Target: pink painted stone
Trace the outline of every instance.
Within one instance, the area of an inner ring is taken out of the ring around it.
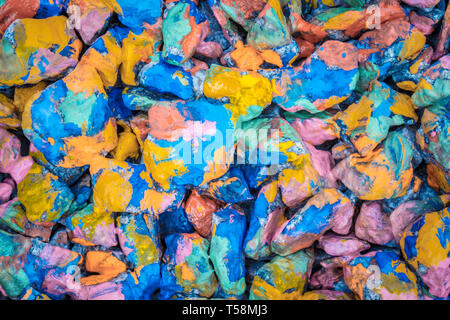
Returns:
[[[355,224],[355,233],[357,237],[372,243],[382,245],[391,241],[394,237],[391,224],[389,218],[382,210],[380,202],[374,201],[367,201],[363,203]]]
[[[71,296],[76,300],[126,300],[122,292],[122,285],[114,282],[105,282],[100,284],[89,286],[82,285],[79,290],[78,290]]]
[[[400,240],[405,230],[417,217],[414,212],[414,209],[416,205],[416,201],[409,201],[402,204],[394,210],[390,217],[390,221],[392,226],[392,231],[396,242],[399,243]]]
[[[319,175],[325,179],[329,188],[338,188],[337,181],[331,173],[333,166],[334,168],[335,162],[332,157],[330,152],[322,150],[317,149],[312,145],[306,142],[305,144],[310,153],[311,157],[312,166],[319,174]]]
[[[79,282],[75,277],[75,272],[73,275],[66,273],[60,274],[56,269],[52,269],[54,270],[49,271],[45,277],[42,287],[45,291],[47,293],[55,295],[62,295],[67,294],[71,295],[75,294],[80,290],[81,286]]]
[[[403,0],[401,1],[411,6],[427,9],[425,8],[431,8],[438,4],[440,0]]]
[[[309,143],[313,145],[319,145],[327,141],[337,138],[337,136],[326,121],[318,118],[312,118],[308,119],[302,119],[304,120],[297,119],[291,124],[293,128],[297,131],[303,141]]]
[[[219,58],[222,54],[223,50],[219,43],[211,41],[207,42],[202,42],[197,46],[196,53],[209,58],[216,59],[214,58]]]
[[[71,262],[78,259],[81,261],[82,257],[79,253],[60,247],[47,244],[43,248],[39,255],[40,261],[43,266],[51,266],[61,268],[65,267]]]
[[[273,211],[269,214],[268,222],[264,228],[262,239],[262,242],[270,245],[272,243],[273,239],[277,237],[282,230],[281,226],[280,225],[280,221],[282,221],[284,217],[285,207],[281,208],[278,208]]]
[[[343,204],[339,206],[335,213],[331,223],[331,229],[332,231],[341,235],[345,235],[349,233],[352,225],[352,221],[354,212],[354,208],[353,203],[349,202]]]
[[[33,159],[29,156],[22,157],[20,154],[21,146],[20,140],[16,136],[4,129],[0,127],[0,172],[6,173],[10,174],[16,183],[20,183],[24,178],[33,164]]]
[[[441,57],[445,55],[448,51],[448,45],[447,45],[449,34],[450,36],[450,5],[447,5],[447,9],[446,9],[442,24],[440,33],[438,43],[435,49],[435,52],[433,56],[433,60],[437,60],[437,59],[441,58],[441,62],[442,64],[442,59]],[[449,59],[449,55],[447,55],[447,60]],[[446,67],[444,68],[448,69],[450,68]]]
[[[440,58],[441,65],[445,68],[445,69],[450,70],[450,55],[447,55]]]
[[[409,16],[410,22],[425,35],[427,35],[431,34],[434,30],[433,26],[434,22],[433,20],[427,17],[418,15],[415,11],[411,11],[410,15]]]
[[[96,8],[90,10],[85,13],[82,13],[82,16],[81,16],[78,30],[81,38],[82,38],[83,42],[89,45],[93,43],[95,39],[95,35],[102,30],[107,20],[111,15],[113,13],[106,8]]]
[[[13,188],[10,184],[6,183],[0,183],[0,203],[2,203],[8,201],[10,198]]]
[[[343,278],[343,269],[338,263],[334,263],[330,261],[322,261],[321,264],[322,268],[311,275],[310,283],[313,288],[324,289],[332,289],[335,283]]]
[[[429,288],[430,293],[435,296],[444,298],[449,296],[450,292],[450,257],[439,262],[438,266],[431,266],[424,274],[420,274],[423,281]]]
[[[318,239],[318,247],[324,250],[328,254],[335,256],[341,256],[358,255],[362,251],[369,249],[371,247],[368,243],[357,238],[353,235],[344,236],[340,236],[332,234],[327,234]]]

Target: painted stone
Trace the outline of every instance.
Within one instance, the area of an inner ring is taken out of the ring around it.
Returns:
[[[258,269],[251,285],[249,300],[297,300],[304,293],[309,276],[311,272],[314,255],[313,250],[301,250],[295,253],[283,257],[277,256],[267,263]]]
[[[163,259],[162,269],[161,292],[161,299],[170,299],[177,295],[190,296],[210,297],[214,294],[217,284],[217,279],[210,261],[208,253],[210,242],[194,232],[193,234],[173,234],[166,237],[165,242],[167,246]]]
[[[448,269],[449,259],[448,255],[449,249],[448,233],[446,231],[450,222],[448,208],[442,210],[425,214],[419,219],[410,225],[403,234],[400,243],[404,259],[413,267],[427,287],[430,294],[440,298],[446,298],[450,293],[449,280],[450,274]]]
[[[358,298],[362,300],[419,300],[420,288],[417,277],[407,266],[405,262],[393,251],[386,250],[384,251],[377,251],[353,258],[343,264],[345,282]]]
[[[391,132],[383,144],[383,148],[379,148],[371,152],[366,156],[362,156],[357,153],[352,154],[340,162],[333,170],[334,176],[341,181],[360,199],[365,200],[377,200],[395,198],[405,194],[413,176],[413,169],[411,164],[413,149],[411,143],[403,136],[395,132]]]
[[[0,0],[0,299],[27,300],[270,300],[388,300],[397,299],[449,300],[448,206],[450,198],[449,150],[450,64],[449,45],[450,7],[444,0],[25,0]]]
[[[212,219],[212,228],[209,255],[219,282],[223,291],[230,296],[241,296],[245,291],[245,268],[243,247],[243,243],[246,227],[246,219],[244,213],[237,210],[231,205],[229,205],[214,213]]]
[[[301,249],[308,248],[326,232],[330,229],[339,234],[344,235],[348,234],[351,226],[354,209],[353,204],[350,199],[335,189],[324,189],[308,200],[304,207],[300,210],[289,220],[284,223],[279,233],[272,239],[271,248],[273,252],[283,256],[293,253]]]
[[[234,125],[231,119],[231,112],[221,104],[214,104],[204,99],[200,99],[190,102],[179,101],[169,102],[159,102],[148,110],[149,117],[149,134],[144,142],[143,155],[145,164],[154,180],[160,184],[163,189],[169,190],[175,185],[180,186],[189,185],[198,186],[220,177],[226,173],[231,162],[234,148],[232,138]],[[155,118],[159,119],[158,123],[150,120]]]
[[[71,68],[77,65],[82,45],[73,32],[68,31],[66,26],[67,18],[63,16],[55,16],[44,19],[20,19],[15,21],[9,26],[1,40],[0,55],[1,66],[0,70],[0,87],[30,84],[35,84],[45,79],[59,77]],[[40,30],[39,35],[34,30]]]

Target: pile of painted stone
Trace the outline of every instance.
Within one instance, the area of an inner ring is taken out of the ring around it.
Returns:
[[[151,0],[0,0],[0,296],[15,299],[344,299],[448,299],[450,291],[450,182],[450,57],[449,53],[450,9],[445,0]]]

